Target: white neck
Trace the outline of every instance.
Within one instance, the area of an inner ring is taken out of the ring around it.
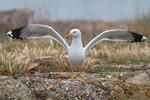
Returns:
[[[76,47],[78,49],[79,48],[83,48],[82,41],[81,42],[81,37],[77,37],[79,38],[73,38],[72,40],[71,47]]]

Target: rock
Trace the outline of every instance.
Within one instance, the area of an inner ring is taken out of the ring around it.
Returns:
[[[124,90],[120,87],[116,85],[113,89],[114,90],[118,93],[124,94]]]
[[[120,68],[133,68],[134,69],[145,68],[147,65],[143,63],[139,63],[141,64],[126,64],[128,65],[124,64],[113,64],[112,66]]]
[[[36,77],[46,78],[53,79],[66,79],[71,78],[71,75],[69,75],[73,73],[61,72],[49,72],[49,73],[35,74],[31,76]]]
[[[150,78],[150,65],[149,63],[146,67],[146,71]]]
[[[33,11],[28,9],[13,9],[15,10],[5,11],[0,11],[0,32],[3,33],[8,32],[8,31],[13,29],[16,28],[24,26],[30,24],[28,23],[32,23],[33,17]]]
[[[138,93],[134,93],[134,95],[128,100],[150,100],[147,96],[146,97],[144,93],[142,93],[136,92]]]
[[[0,100],[30,100],[34,99],[30,97],[32,97],[32,94],[29,88],[20,81],[18,80],[13,79],[12,77],[0,76]]]
[[[150,99],[150,89],[147,89],[146,93],[145,93]]]
[[[58,100],[62,99],[67,100],[88,100],[86,99],[94,100],[92,99],[99,100],[106,100],[106,92],[102,89],[93,85],[89,84],[83,84],[82,82],[75,80],[71,81],[64,78],[65,75],[65,78],[67,73],[60,73],[62,72],[52,73],[53,72],[45,74],[47,73],[45,73],[40,75],[27,76],[17,77],[13,77],[1,76],[0,79],[0,100],[7,99],[13,99],[18,100],[16,99],[27,100],[31,100],[35,99],[35,100],[39,99],[44,100]],[[71,74],[70,72],[69,74]],[[63,75],[63,79],[62,77]]]
[[[89,73],[81,73],[83,74],[76,72],[74,74],[74,80],[71,81],[66,79],[71,77],[72,72],[52,72],[48,73],[44,73],[28,74],[31,76],[25,76],[19,77],[15,76],[11,77],[3,76],[0,77],[0,100],[3,99],[21,99],[33,100],[31,99],[40,100],[104,100],[108,99],[121,100],[127,100],[133,97],[134,96],[133,100],[135,100],[136,97],[139,98],[137,94],[142,93],[143,93],[143,96],[140,96],[140,100],[147,100],[144,98],[150,98],[150,89],[148,81],[148,76],[146,72],[137,72],[132,73],[130,72],[122,73],[117,72],[117,73],[113,72]],[[86,85],[76,79],[80,77],[81,77],[86,81]],[[122,78],[118,78],[118,77],[122,77],[127,75],[128,74],[132,74],[122,80]],[[139,81],[144,83],[140,83],[142,85],[134,85],[139,83]]]
[[[138,75],[144,72],[138,71],[135,72],[121,72],[118,76],[119,79],[125,81],[130,78]]]
[[[72,100],[85,100],[89,99],[102,100],[106,100],[105,95],[106,95],[105,91],[92,85],[88,84],[84,84],[81,82],[77,81],[73,81],[58,79],[57,80],[53,79],[44,78],[38,77],[20,77],[19,80],[20,80],[30,88],[35,93],[36,97],[43,99],[50,98],[54,99],[55,100],[59,99]]]
[[[127,83],[138,84],[145,85],[149,85],[150,83],[150,79],[147,73],[145,72],[141,74],[130,78],[126,80]]]
[[[34,71],[37,70],[38,70],[44,66],[57,63],[57,62],[54,58],[50,56],[46,56],[46,57],[35,58],[27,59],[25,63],[27,67],[27,71],[30,72],[28,71],[33,71],[34,69]]]

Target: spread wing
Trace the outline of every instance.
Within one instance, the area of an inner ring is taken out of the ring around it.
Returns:
[[[84,48],[86,52],[95,45],[101,41],[105,40],[116,41],[121,41],[136,42],[141,42],[146,40],[147,38],[142,35],[132,32],[128,31],[129,30],[119,29],[113,29],[111,30],[107,30],[103,32],[97,36],[87,44]]]
[[[8,32],[7,35],[12,38],[19,39],[26,39],[41,38],[50,38],[55,40],[61,44],[66,50],[68,53],[69,47],[69,46],[62,36],[58,33],[51,27],[46,25],[36,24],[31,24],[29,25],[24,27],[18,28]]]

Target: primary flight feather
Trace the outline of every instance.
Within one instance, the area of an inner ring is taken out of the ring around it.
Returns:
[[[131,32],[127,30],[121,29],[117,29],[107,30],[103,32],[90,41],[85,47],[83,47],[81,39],[81,33],[79,29],[72,29],[68,35],[66,35],[66,38],[71,37],[72,37],[72,42],[70,47],[68,44],[62,36],[58,33],[51,27],[46,25],[36,24],[31,24],[29,25],[24,27],[18,28],[8,32],[7,35],[12,38],[19,39],[23,39],[40,38],[50,38],[55,40],[61,44],[65,49],[68,53],[68,58],[67,56],[69,63],[73,66],[81,66],[83,63],[85,59],[85,56],[88,50],[101,41],[105,40],[116,41],[120,41],[137,42],[141,42],[146,40],[147,39],[145,36],[132,32]]]

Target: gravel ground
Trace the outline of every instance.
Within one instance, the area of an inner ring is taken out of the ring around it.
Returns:
[[[29,76],[25,76],[17,77],[16,76],[10,77],[4,76],[0,76],[0,100],[38,100],[88,100],[118,100],[124,100],[126,97],[126,100],[131,99],[131,100],[135,100],[138,94],[136,93],[141,93],[141,91],[144,91],[144,93],[141,98],[145,100],[150,99],[150,94],[149,96],[150,90],[150,86],[149,84],[145,84],[145,82],[149,83],[150,81],[147,73],[145,72],[140,71],[136,72],[116,72],[88,73],[81,73],[83,74],[78,73],[74,73],[75,79],[75,80],[72,81],[67,79],[71,77],[71,73],[63,72],[55,72],[39,74],[34,74]],[[83,77],[86,82],[85,84],[77,80],[76,79],[78,77]],[[139,81],[135,79],[139,79],[143,82],[141,83],[138,84]],[[144,83],[144,87],[139,86],[139,84],[142,85],[142,83]],[[137,81],[138,81],[136,85],[132,84],[132,82],[135,84],[136,82]],[[127,81],[125,81],[129,79],[133,81]],[[136,86],[137,86],[135,91],[135,87]]]

